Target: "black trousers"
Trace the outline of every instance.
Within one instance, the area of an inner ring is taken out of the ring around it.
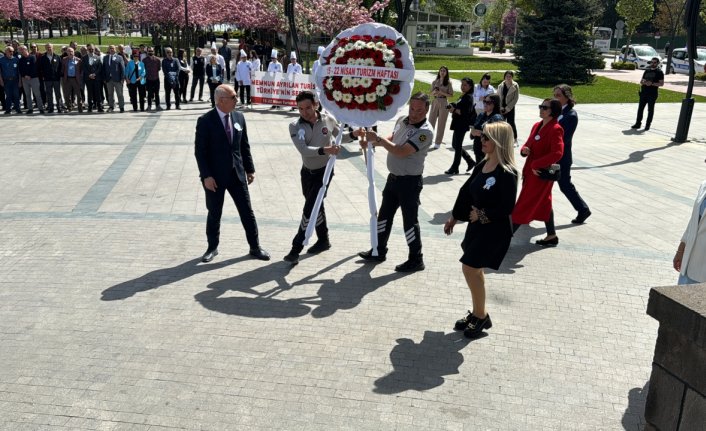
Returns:
[[[482,150],[482,145],[480,137],[473,137],[473,150],[476,162],[478,162],[478,163],[484,159],[485,155]]]
[[[215,89],[222,83],[217,82],[213,82],[209,80],[208,84],[210,93],[210,99],[212,107],[215,107]]]
[[[241,105],[245,105],[247,101],[247,105],[251,104],[251,86],[249,85],[242,85],[239,87],[240,99]]]
[[[101,95],[103,88],[103,81],[96,79],[86,79],[85,84],[88,98],[87,99],[87,108],[92,110],[93,109],[98,109],[102,110]]]
[[[380,256],[385,256],[387,252],[387,245],[391,231],[394,217],[398,208],[402,210],[403,227],[409,250],[409,259],[422,258],[422,246],[418,216],[418,210],[420,203],[420,196],[423,186],[422,176],[397,176],[389,174],[385,187],[382,193],[382,202],[378,214],[377,222],[378,250]]]
[[[475,161],[473,160],[465,149],[463,149],[463,142],[464,138],[468,132],[463,130],[454,130],[452,138],[452,147],[454,150],[454,157],[453,162],[451,166],[450,171],[458,171],[461,159],[465,160],[468,166],[472,168],[475,164]]]
[[[507,123],[511,125],[513,131],[513,135],[515,140],[517,139],[517,130],[515,122],[515,110],[514,107],[511,111],[504,113],[504,117]]]
[[[299,254],[302,251],[306,230],[310,222],[310,217],[316,201],[318,193],[322,186],[325,172],[325,167],[316,170],[312,170],[302,167],[301,172],[301,178],[302,192],[305,199],[301,222],[298,229],[297,233],[292,242],[292,250]],[[318,240],[328,240],[328,227],[327,227],[324,203],[322,202],[318,216],[315,223]],[[329,182],[333,177],[333,171]]]
[[[254,213],[251,207],[251,203],[247,184],[243,184],[238,178],[234,170],[232,171],[229,180],[226,184],[218,184],[215,193],[204,188],[208,212],[206,228],[206,232],[209,250],[217,248],[219,244],[220,228],[225,193],[227,189],[234,202],[242,223],[250,249],[255,249],[259,248],[259,239],[258,230]]]
[[[145,103],[146,85],[140,84],[138,80],[136,83],[132,84],[132,83],[128,84],[128,88],[130,100],[133,108],[133,111],[137,111],[138,107],[138,100],[139,104],[140,111],[144,111]],[[138,97],[138,92],[139,94],[139,100]]]
[[[188,73],[182,72],[180,70],[179,77],[179,95],[181,96],[181,100],[185,102],[186,102],[187,88],[189,77]]]
[[[203,90],[205,79],[205,75],[200,75],[202,76],[194,76],[192,80],[191,89],[190,100],[194,99],[195,90],[198,82],[199,88],[199,99],[203,99]]]
[[[643,91],[640,94],[638,110],[637,115],[636,124],[641,125],[643,116],[644,109],[647,105],[648,113],[645,125],[646,127],[650,127],[654,114],[654,106],[658,96],[657,94],[653,95],[645,95]]]
[[[160,107],[159,93],[160,87],[159,89],[160,80],[146,80],[147,92],[147,101],[148,107],[151,107],[153,100],[156,107]]]
[[[580,214],[586,213],[589,209],[589,207],[581,197],[571,181],[571,172],[570,174],[572,163],[571,151],[570,148],[567,154],[567,151],[559,162],[561,169],[561,176],[558,182],[560,190],[566,197],[576,211]]]
[[[165,80],[164,84],[165,100],[166,105],[169,110],[171,106],[171,95],[173,91],[175,100],[175,104],[177,108],[180,106],[180,88],[177,81],[176,86],[170,85],[169,81]]]

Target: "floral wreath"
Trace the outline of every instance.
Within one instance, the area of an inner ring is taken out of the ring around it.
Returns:
[[[357,78],[345,76],[327,77],[324,81],[324,93],[327,99],[336,103],[340,108],[357,109],[362,111],[369,110],[385,110],[394,102],[391,96],[400,93],[400,82],[389,79],[382,79],[366,77]],[[354,35],[350,37],[337,39],[337,43],[325,60],[325,64],[355,65],[394,68],[402,69],[402,54],[397,45],[403,45],[407,43],[401,38],[394,40],[382,36]]]
[[[406,103],[411,93],[414,79],[414,62],[409,45],[402,35],[390,26],[377,23],[365,23],[345,30],[329,43],[321,55],[321,64],[314,78],[320,101],[325,109],[331,113],[340,122],[363,127],[369,127],[381,121],[393,119]]]

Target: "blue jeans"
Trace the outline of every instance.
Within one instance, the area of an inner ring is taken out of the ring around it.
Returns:
[[[689,278],[688,276],[680,274],[678,280],[678,285],[697,284],[701,283],[699,282]]]
[[[20,111],[20,98],[19,85],[17,79],[13,80],[4,80],[4,86],[6,95],[6,99],[5,108],[6,112],[10,112],[13,107],[16,111]]]

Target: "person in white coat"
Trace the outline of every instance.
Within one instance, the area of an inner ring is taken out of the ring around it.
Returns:
[[[239,60],[236,67],[236,79],[239,85],[239,89],[241,106],[245,107],[247,101],[247,105],[251,107],[251,84],[252,64],[248,59],[246,51],[241,49]]]
[[[678,281],[678,285],[701,283],[706,281],[706,221],[704,216],[706,212],[706,180],[700,186],[695,202],[693,206],[692,213],[673,260],[673,267],[680,273]]]
[[[321,63],[321,56],[326,47],[323,46],[319,46],[317,50],[317,60],[314,61],[312,67],[312,76],[315,77],[318,69],[320,67]]]
[[[292,75],[296,75],[304,73],[301,66],[297,61],[297,56],[295,51],[290,52],[290,63],[287,67],[287,74],[291,77],[288,79],[293,79]],[[292,111],[296,111],[298,109],[295,105],[289,109]]]
[[[271,56],[271,60],[269,63],[267,70],[268,73],[282,73],[283,71],[282,64],[278,60],[278,52],[276,49],[272,49]],[[276,105],[272,105],[270,109],[280,109],[280,107]]]

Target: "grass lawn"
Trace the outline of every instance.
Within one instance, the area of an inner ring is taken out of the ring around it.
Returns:
[[[447,67],[452,72],[455,70],[477,70],[481,71],[496,70],[515,70],[516,66],[509,61],[490,58],[485,58],[470,56],[452,56],[430,55],[414,55],[415,69],[422,70],[438,70],[442,65]]]
[[[70,41],[75,41],[79,45],[86,45],[87,43],[98,44],[98,39],[97,35],[76,35],[70,36],[37,39],[30,37],[28,43],[35,43],[41,47],[39,51],[44,52],[43,44],[51,43],[55,46],[55,50],[63,45],[69,46]],[[112,36],[101,36],[101,46],[124,44],[123,45],[129,44],[136,47],[140,44],[151,44],[151,37],[132,37]],[[56,31],[55,35],[59,33]]]
[[[638,91],[640,86],[637,84],[614,80],[603,77],[596,77],[594,84],[572,86],[575,98],[580,103],[638,103]],[[539,98],[552,97],[552,85],[524,84],[518,79],[521,94]],[[681,103],[685,94],[660,88],[657,103]],[[468,76],[478,83],[482,73],[457,73],[449,73],[453,79],[459,79]],[[502,74],[493,72],[491,83],[496,89],[502,80]],[[706,97],[693,95],[696,102],[706,102]]]

